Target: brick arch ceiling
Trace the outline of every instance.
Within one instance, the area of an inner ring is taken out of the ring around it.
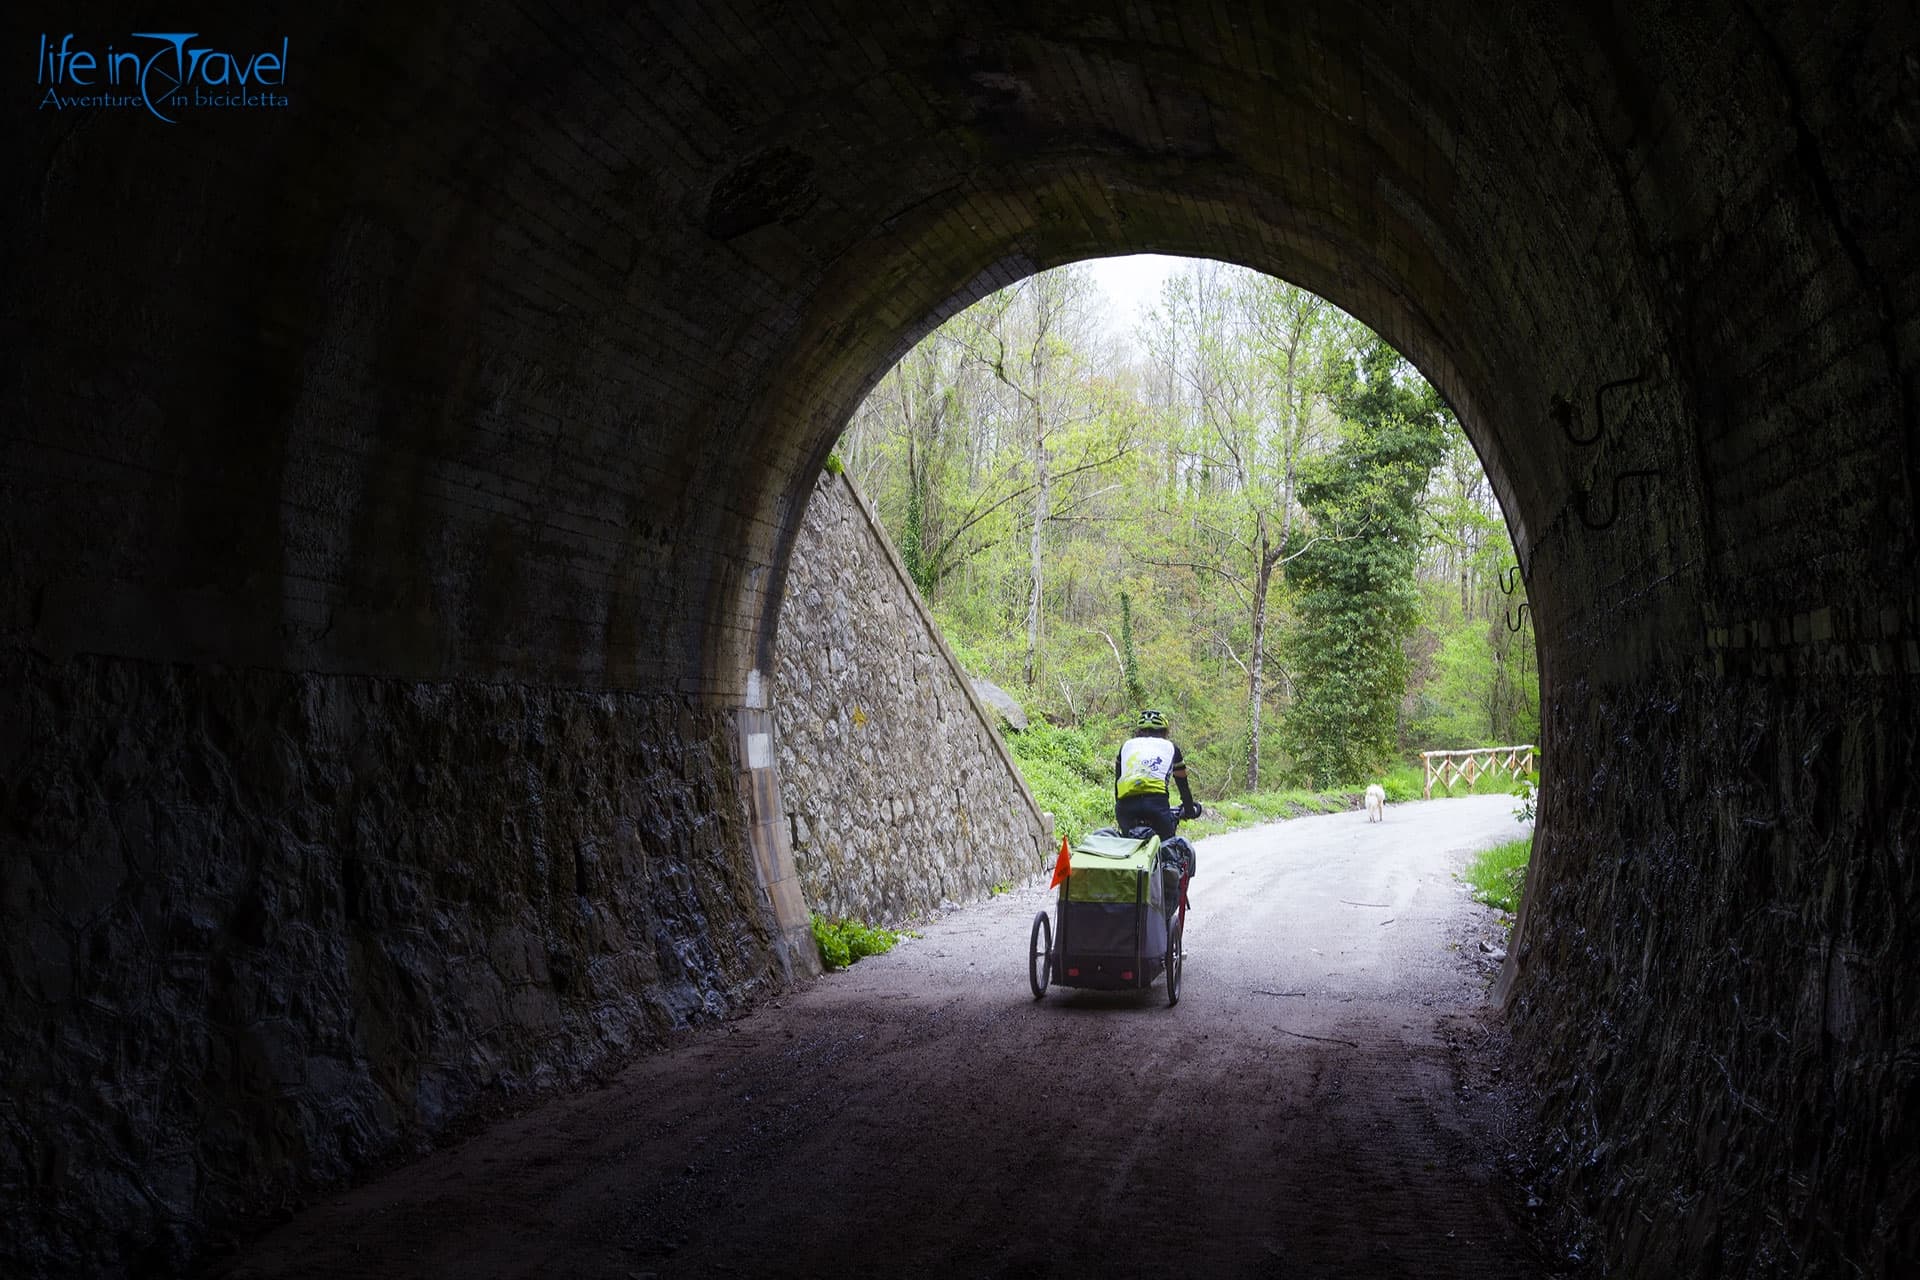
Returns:
[[[1527,549],[1564,514],[1568,485],[1554,470],[1565,442],[1552,415],[1624,360],[1622,327],[1636,328],[1644,352],[1652,309],[1630,269],[1632,227],[1619,203],[1583,197],[1569,210],[1556,180],[1577,191],[1604,163],[1588,122],[1549,148],[1519,127],[1546,104],[1477,76],[1464,91],[1442,67],[1413,59],[1410,45],[1329,52],[1326,32],[1293,31],[1291,40],[1143,50],[1120,39],[1007,34],[990,43],[952,37],[917,49],[928,61],[907,77],[933,121],[896,104],[846,125],[861,139],[848,154],[826,145],[827,164],[762,151],[720,177],[706,214],[759,173],[785,173],[792,190],[779,217],[770,203],[755,226],[726,225],[744,254],[814,260],[819,273],[747,415],[770,475],[751,477],[743,490],[768,493],[756,558],[776,562],[802,481],[869,384],[928,327],[962,305],[1033,271],[1086,256],[1149,251],[1221,258],[1290,278],[1363,318],[1408,354],[1460,410]],[[1479,137],[1463,138],[1462,120],[1478,117]],[[828,249],[800,255],[812,232]],[[1397,64],[1369,65],[1380,52],[1398,54]],[[1574,429],[1585,430],[1592,407],[1580,407]],[[738,669],[743,655],[727,651],[722,665]]]

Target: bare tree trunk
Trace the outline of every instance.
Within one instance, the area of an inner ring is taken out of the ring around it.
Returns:
[[[1268,592],[1273,569],[1272,563],[1265,554],[1264,521],[1262,517],[1261,561],[1255,575],[1252,616],[1252,650],[1249,663],[1250,733],[1247,790],[1256,793],[1259,788],[1261,744],[1261,728],[1264,693],[1264,653]]]
[[[1294,517],[1293,502],[1305,415],[1298,377],[1298,365],[1306,322],[1311,319],[1312,312],[1296,320],[1289,331],[1281,390],[1285,416],[1282,425],[1282,484],[1278,507],[1280,527],[1276,544],[1264,510],[1256,514],[1257,541],[1252,616],[1252,651],[1250,665],[1250,743],[1247,787],[1251,793],[1259,790],[1261,746],[1260,742],[1264,695],[1264,655],[1270,593],[1276,571],[1284,578],[1283,561],[1290,541]]]
[[[1034,460],[1036,483],[1030,542],[1030,586],[1027,626],[1028,633],[1024,677],[1029,687],[1034,683],[1037,646],[1039,638],[1043,584],[1042,534],[1050,506],[1050,481],[1045,438],[1045,423],[1041,397],[1038,393],[1043,362],[1040,343],[1036,342],[1033,364],[1036,392],[1033,401],[1034,435]]]

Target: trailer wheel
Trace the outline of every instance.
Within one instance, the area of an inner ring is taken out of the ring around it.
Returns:
[[[1050,982],[1052,963],[1052,927],[1048,913],[1044,911],[1035,914],[1030,937],[1029,976],[1033,997],[1037,1000],[1043,998]]]

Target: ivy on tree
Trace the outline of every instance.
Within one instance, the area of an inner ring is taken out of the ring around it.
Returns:
[[[1307,461],[1298,493],[1313,525],[1292,565],[1298,619],[1285,644],[1293,674],[1293,699],[1286,716],[1284,739],[1299,771],[1313,785],[1330,786],[1367,777],[1394,753],[1399,705],[1407,687],[1408,665],[1403,643],[1420,618],[1420,596],[1415,575],[1422,549],[1419,501],[1446,452],[1450,415],[1431,387],[1413,374],[1387,344],[1375,337],[1348,363],[1333,396],[1342,422],[1335,450]]]

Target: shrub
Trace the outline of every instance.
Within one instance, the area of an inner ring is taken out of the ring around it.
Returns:
[[[1381,780],[1388,802],[1401,803],[1423,799],[1424,777],[1421,767],[1403,762],[1394,765]]]
[[[829,970],[846,968],[856,961],[870,955],[881,954],[891,949],[905,934],[844,919],[830,920],[816,913],[810,916],[811,928],[824,965]]]
[[[1110,825],[1113,819],[1112,756],[1123,736],[1104,726],[1061,727],[1035,720],[1025,732],[1007,735],[1005,740],[1040,808],[1054,814],[1058,831],[1072,840],[1084,832]]]
[[[1530,823],[1535,821],[1537,806],[1537,785],[1533,777],[1529,776],[1513,788],[1512,793],[1520,799],[1513,812],[1517,822]]]

